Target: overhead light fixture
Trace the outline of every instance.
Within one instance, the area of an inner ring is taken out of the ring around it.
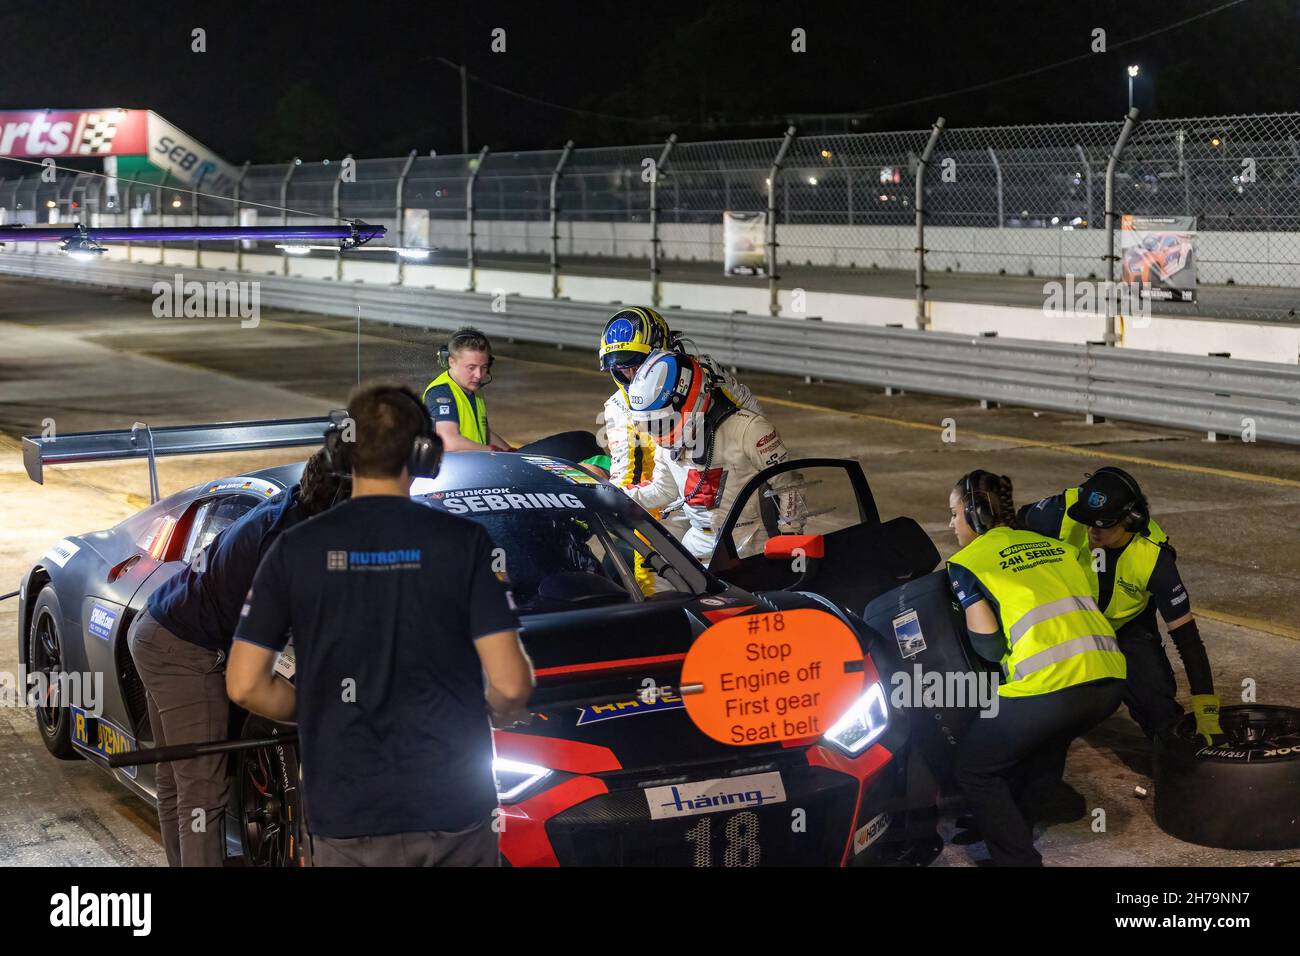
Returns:
[[[423,248],[404,247],[396,249],[398,256],[404,259],[413,260],[424,260],[429,258],[430,250]],[[376,247],[374,251],[378,251],[381,247]]]
[[[274,248],[281,249],[286,255],[304,256],[310,254],[313,249],[313,246],[302,244],[277,244]],[[321,248],[332,249],[335,247],[322,247]]]
[[[1130,65],[1127,69],[1128,75],[1131,77],[1137,77],[1139,74],[1139,66],[1135,65]]]

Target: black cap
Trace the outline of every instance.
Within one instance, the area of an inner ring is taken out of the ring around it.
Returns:
[[[1068,516],[1079,523],[1096,527],[1110,527],[1120,522],[1140,502],[1134,492],[1139,490],[1130,477],[1128,482],[1115,470],[1102,470],[1088,477],[1079,489],[1079,498],[1067,511]]]

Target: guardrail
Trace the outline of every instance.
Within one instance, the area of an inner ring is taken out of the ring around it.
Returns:
[[[1257,439],[1300,444],[1300,366],[1181,355],[1102,346],[1044,343],[895,328],[882,328],[735,313],[729,314],[671,309],[666,317],[699,347],[724,365],[1152,424],[1216,434],[1243,434],[1250,430]],[[261,306],[352,317],[438,329],[453,329],[470,323],[495,336],[592,350],[612,306],[605,304],[353,283],[292,277],[260,276],[166,265],[71,261],[62,257],[0,253],[0,272],[107,287],[148,291],[159,281],[171,287],[179,271],[187,282],[257,281]]]

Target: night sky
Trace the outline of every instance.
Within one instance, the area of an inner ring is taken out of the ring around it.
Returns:
[[[368,2],[264,3],[50,2],[4,0],[0,8],[0,109],[118,106],[153,109],[232,162],[403,154],[410,149],[460,151],[459,76],[436,57],[464,63],[482,82],[470,83],[471,144],[500,150],[559,146],[570,137],[580,146],[657,142],[673,130],[686,140],[779,135],[790,113],[870,112],[853,130],[923,128],[942,112],[949,126],[1118,119],[1127,105],[1126,64],[1142,64],[1136,99],[1145,117],[1296,110],[1300,107],[1300,0],[1251,0],[1152,38],[996,86],[911,105],[896,104],[965,88],[1088,54],[1094,27],[1106,28],[1109,46],[1223,5],[1227,0],[1188,0],[1170,3],[913,0],[843,4],[630,0],[618,3]],[[485,82],[565,106],[610,115],[601,117],[551,108],[489,88]],[[207,53],[192,53],[190,30],[207,30]],[[791,52],[791,29],[807,30],[807,53]],[[506,53],[490,52],[491,30],[506,29]]]

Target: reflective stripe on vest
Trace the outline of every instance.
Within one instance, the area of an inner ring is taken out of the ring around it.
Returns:
[[[1110,624],[1097,606],[1084,556],[1070,545],[1025,531],[996,527],[960,550],[948,562],[968,569],[996,603],[1002,629],[1009,642],[1002,664],[1008,678],[999,688],[999,695],[1010,697],[1033,696],[1100,679],[1126,677],[1125,663]]]
[[[1140,615],[1147,607],[1150,601],[1149,583],[1160,554],[1159,543],[1167,541],[1167,536],[1155,520],[1150,518],[1147,535],[1135,534],[1122,551],[1114,572],[1114,585],[1104,612],[1113,627],[1117,629]],[[1090,553],[1087,535],[1087,527],[1064,514],[1058,537],[1085,552]],[[1064,497],[1067,510],[1079,499],[1079,488],[1066,489]]]
[[[427,401],[428,392],[440,385],[449,385],[457,406],[459,431],[465,438],[483,445],[488,445],[489,429],[485,403],[476,395],[471,398],[451,377],[449,372],[444,372],[426,386],[422,399]]]

